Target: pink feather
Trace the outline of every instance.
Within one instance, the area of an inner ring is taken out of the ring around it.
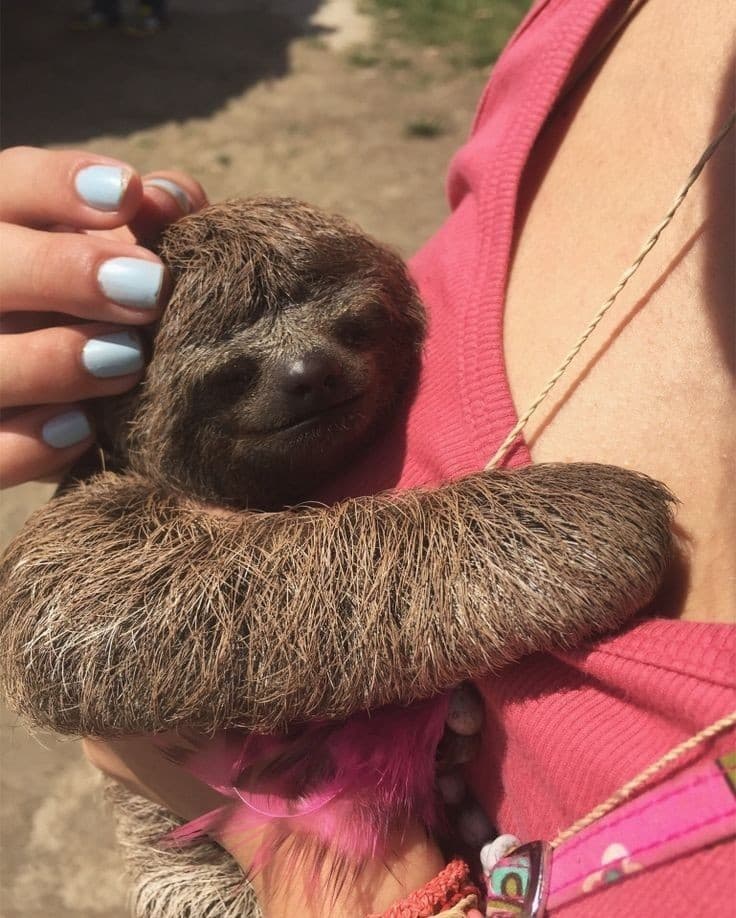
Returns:
[[[178,760],[191,774],[234,801],[167,834],[165,844],[189,844],[208,836],[216,837],[221,833],[261,831],[263,839],[250,870],[262,869],[286,838],[298,837],[305,847],[316,844],[316,850],[331,849],[351,869],[384,852],[390,833],[415,820],[432,830],[439,818],[435,785],[435,759],[445,724],[448,701],[444,696],[407,707],[391,706],[356,715],[346,721],[312,723],[285,736],[250,736],[238,731],[222,732],[192,751],[177,750]]]

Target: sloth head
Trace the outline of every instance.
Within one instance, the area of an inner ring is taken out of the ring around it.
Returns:
[[[151,362],[141,389],[118,415],[112,449],[126,464],[155,481],[204,500],[237,507],[273,508],[304,499],[381,430],[416,377],[424,328],[424,311],[400,258],[340,218],[290,199],[231,200],[208,208],[169,227],[160,251],[174,278],[174,291],[156,334]]]

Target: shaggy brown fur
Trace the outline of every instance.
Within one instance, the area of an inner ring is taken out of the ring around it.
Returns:
[[[573,646],[621,624],[651,599],[666,565],[670,536],[669,494],[649,479],[616,468],[591,465],[545,465],[519,471],[478,474],[434,490],[350,500],[330,508],[306,507],[293,512],[214,515],[154,488],[143,477],[107,474],[57,499],[34,516],[8,550],[0,574],[3,626],[0,635],[5,687],[13,703],[32,720],[62,732],[93,735],[158,731],[185,725],[209,731],[232,725],[270,733],[292,722],[317,717],[344,717],[357,709],[433,696],[466,678],[494,670],[531,651]]]
[[[112,464],[135,470],[154,483],[220,505],[277,509],[315,494],[317,486],[374,437],[416,376],[424,330],[424,311],[399,257],[341,219],[290,199],[255,199],[217,204],[172,226],[163,239],[161,254],[176,280],[172,296],[156,336],[155,351],[142,388],[118,404],[111,430],[109,404],[102,421],[108,424]]]
[[[620,625],[652,598],[670,552],[670,496],[662,486],[636,474],[606,466],[560,465],[474,475],[438,489],[357,499],[329,508],[306,507],[272,513],[224,512],[221,507],[274,507],[305,497],[372,437],[413,381],[424,329],[423,308],[399,258],[341,219],[288,199],[256,199],[215,205],[170,227],[161,249],[176,281],[143,386],[109,405],[103,418],[110,471],[74,487],[35,514],[9,548],[0,566],[0,647],[8,696],[30,719],[63,732],[103,736],[188,726],[210,731],[231,725],[269,732],[312,717],[343,717],[360,708],[427,697],[534,651],[572,645]]]
[[[619,626],[653,597],[671,551],[671,497],[664,487],[638,474],[599,465],[546,465],[515,472],[479,473],[442,487],[347,501],[331,508],[309,506],[261,513],[307,497],[374,436],[414,381],[424,327],[421,306],[398,258],[347,224],[294,201],[255,200],[215,206],[170,228],[161,250],[176,280],[143,387],[105,406],[100,421],[109,470],[86,483],[75,484],[32,517],[0,563],[0,650],[7,696],[30,720],[66,733],[106,736],[189,727],[208,732],[234,726],[268,733],[311,718],[343,717],[363,708],[430,697],[470,677],[493,671],[529,652],[571,646]],[[119,791],[122,838],[138,878],[134,900],[138,918],[233,918],[255,914],[235,863],[211,845],[186,851],[157,851],[153,840],[172,823],[161,809]]]
[[[194,847],[170,849],[158,845],[160,837],[182,823],[162,807],[130,792],[119,784],[110,781],[106,787],[106,795],[112,807],[116,823],[116,835],[124,857],[131,884],[129,899],[132,914],[139,918],[261,918],[262,914],[250,885],[235,861],[215,843],[203,843]]]

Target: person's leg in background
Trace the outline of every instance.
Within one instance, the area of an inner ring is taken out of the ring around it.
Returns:
[[[147,2],[139,2],[136,14],[126,28],[129,33],[138,36],[147,36],[155,34],[168,23],[168,13],[166,0],[147,0]]]
[[[121,17],[120,12],[119,0],[93,0],[85,11],[81,12],[72,20],[71,27],[78,30],[90,30],[119,25]]]

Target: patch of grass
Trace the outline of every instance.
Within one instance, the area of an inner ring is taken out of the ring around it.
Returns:
[[[361,45],[356,45],[348,51],[346,58],[347,62],[352,66],[360,68],[368,68],[373,67],[379,64],[381,59],[379,54],[374,49]]]
[[[403,56],[391,56],[386,61],[386,66],[393,70],[409,70],[412,66],[412,62],[410,58]]]
[[[365,7],[378,13],[383,33],[418,45],[438,47],[445,50],[449,61],[459,67],[486,67],[495,61],[511,33],[530,6],[530,0],[366,0]]]
[[[329,44],[323,36],[318,34],[312,34],[307,36],[304,40],[307,45],[313,48],[321,50],[325,50],[329,49]]]
[[[410,120],[405,127],[405,132],[407,136],[415,138],[428,139],[432,139],[445,133],[447,129],[446,125],[439,119],[435,117],[419,116]]]
[[[218,165],[225,167],[231,166],[232,162],[232,158],[230,154],[223,152],[219,152],[221,153],[216,154],[215,159]]]

